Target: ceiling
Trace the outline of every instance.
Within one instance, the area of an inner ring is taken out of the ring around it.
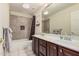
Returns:
[[[10,3],[10,11],[14,11],[26,14],[33,15],[35,15],[33,14],[39,10],[39,9],[45,5],[45,3],[25,3],[31,5],[30,6],[30,8],[23,8],[23,5],[24,3]],[[43,11],[47,10],[49,13],[50,14],[46,15],[46,17],[59,11],[60,10],[61,10],[74,4],[72,3],[52,3],[48,5],[48,7]]]
[[[18,12],[25,13],[32,15],[44,5],[43,3],[25,3],[28,4],[30,5],[30,8],[23,8],[22,4],[23,6],[23,3],[10,3],[10,11],[14,11]]]

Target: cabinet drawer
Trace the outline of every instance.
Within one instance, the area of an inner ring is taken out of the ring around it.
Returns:
[[[46,47],[46,41],[40,39],[39,42],[39,44],[45,47]]]
[[[51,47],[56,47],[58,45],[52,44],[54,43],[49,43],[47,44]]]
[[[53,44],[54,43],[47,42],[47,56],[57,56],[57,45]]]
[[[39,52],[43,54],[45,57],[46,55],[46,48],[40,45],[39,48]]]
[[[64,56],[79,56],[79,53],[65,48],[63,48],[63,52]]]
[[[58,51],[59,49],[58,54],[60,56],[79,56],[79,52],[74,51],[70,49],[63,47],[59,47]]]

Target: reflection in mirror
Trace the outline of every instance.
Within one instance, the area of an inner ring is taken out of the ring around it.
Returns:
[[[51,4],[48,7],[44,9],[42,14],[43,16],[42,17],[44,18],[42,19],[42,31],[43,33],[51,33],[51,34],[62,34],[62,35],[71,35],[71,34],[78,34],[79,33],[79,27],[77,25],[79,23],[79,17],[78,16],[79,16],[79,13],[78,13],[79,11],[75,13],[76,14],[77,13],[77,15],[76,15],[77,17],[75,17],[74,13],[71,12],[74,12],[74,11],[79,10],[79,7],[78,6],[79,6],[79,4],[73,4],[73,3],[54,3],[54,4]],[[74,20],[73,19],[77,19],[77,21]],[[78,23],[74,23],[74,21]],[[74,23],[72,26],[72,23]],[[78,32],[75,32],[75,30]],[[72,15],[74,15],[74,17]],[[71,23],[71,21],[73,22]],[[76,25],[73,25],[76,24]],[[78,22],[77,21],[78,21]],[[74,27],[75,26],[75,27]],[[77,28],[76,27],[77,27]],[[76,28],[76,29],[75,28]]]
[[[45,33],[50,33],[50,26],[49,21],[50,23],[49,19],[44,20],[42,22],[43,26],[42,27],[42,31]]]

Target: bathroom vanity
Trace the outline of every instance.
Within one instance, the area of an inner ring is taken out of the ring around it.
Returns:
[[[79,56],[79,44],[73,42],[73,41],[64,40],[58,39],[61,37],[58,35],[50,35],[46,36],[40,35],[33,35],[32,38],[33,42],[32,40],[32,49],[34,53],[38,56]],[[51,38],[51,36],[52,36],[52,37]]]
[[[32,36],[32,41],[33,39],[32,46],[33,44],[32,48],[33,46],[33,51],[36,55],[41,56],[79,56],[79,26],[78,28],[79,22],[78,23],[79,19],[79,12],[78,10],[71,6],[74,5],[75,7],[75,4],[50,4],[50,5],[45,8],[42,13],[42,19],[40,20],[43,20],[39,23],[42,25],[39,27],[38,28],[39,30],[41,26],[41,28],[41,32],[38,31],[40,30],[36,31],[36,34]],[[44,14],[47,12],[49,14]],[[54,5],[56,6],[54,7],[53,5]],[[72,11],[73,8],[74,11]],[[62,6],[64,7],[59,7]],[[72,9],[70,8],[72,7]],[[44,33],[46,34],[43,34]]]

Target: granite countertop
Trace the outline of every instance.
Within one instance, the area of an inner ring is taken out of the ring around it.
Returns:
[[[51,35],[45,35],[47,36],[41,35],[32,35],[35,37],[48,41],[52,43],[54,43],[62,46],[76,51],[79,52],[79,40],[76,40],[76,38],[71,38],[75,40],[64,40],[60,39],[60,35],[53,34]]]

